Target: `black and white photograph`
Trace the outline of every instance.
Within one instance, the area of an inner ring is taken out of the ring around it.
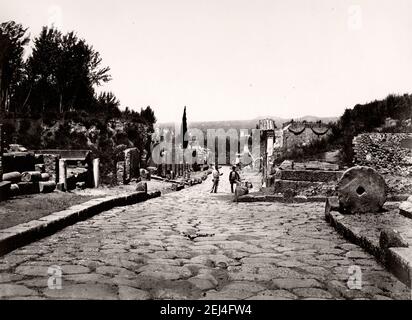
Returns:
[[[295,300],[412,300],[412,0],[85,0],[0,0],[0,300],[125,300],[153,302],[150,312],[153,316],[182,318],[252,317],[258,312],[257,300]]]

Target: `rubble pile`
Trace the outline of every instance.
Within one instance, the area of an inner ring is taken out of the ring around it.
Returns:
[[[354,155],[354,162],[358,165],[370,166],[376,170],[381,174],[390,174],[405,177],[412,177],[412,134],[404,133],[365,133],[355,137],[353,141]]]

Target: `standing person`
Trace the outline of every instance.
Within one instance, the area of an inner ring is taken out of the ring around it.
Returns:
[[[219,182],[220,175],[221,175],[219,171],[218,165],[215,165],[215,167],[212,173],[213,181],[213,185],[210,193],[217,193],[217,190]]]
[[[232,166],[232,170],[229,175],[229,181],[231,185],[231,192],[234,193],[234,189],[233,186],[234,184],[239,182],[240,181],[240,177],[237,171],[236,170],[236,166]]]

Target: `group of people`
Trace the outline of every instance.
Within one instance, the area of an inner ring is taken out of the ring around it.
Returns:
[[[231,185],[231,192],[234,193],[234,185],[235,185],[241,181],[240,176],[238,172],[237,171],[237,167],[232,165],[232,169],[229,175],[229,181]],[[218,165],[216,165],[212,173],[213,180],[213,184],[212,188],[210,192],[213,193],[217,193],[220,177],[224,173],[220,173]]]

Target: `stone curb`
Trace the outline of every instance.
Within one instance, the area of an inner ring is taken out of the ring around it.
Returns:
[[[286,198],[282,195],[261,195],[249,194],[247,195],[239,196],[236,202],[270,202],[293,203],[301,203],[320,202],[324,202],[329,198],[326,196],[313,196],[309,197],[301,196],[296,196],[290,199]],[[399,195],[395,196],[391,196],[387,198],[387,202],[398,202],[406,200],[408,197],[408,195]]]
[[[138,203],[161,196],[161,192],[158,191],[149,193],[141,192],[136,192],[122,196],[110,196],[102,198],[93,199],[79,205],[73,206],[65,210],[48,215],[41,218],[6,229],[0,231],[0,256],[8,253],[18,248],[52,234],[66,227],[87,219],[102,212],[118,207],[130,205]]]
[[[396,247],[391,247],[386,249],[381,247],[378,241],[362,236],[356,228],[352,228],[343,222],[345,216],[338,212],[338,201],[336,197],[334,198],[327,198],[325,206],[325,219],[331,226],[335,228],[338,233],[351,242],[363,248],[367,252],[371,254],[391,272],[395,276],[402,282],[409,287],[411,287],[412,282],[412,248]]]
[[[318,202],[322,202],[326,201],[327,197],[325,196],[316,196],[310,197],[298,196],[291,198],[286,198],[282,195],[255,195],[249,194],[247,195],[239,196],[236,202],[270,202],[293,203],[297,203]]]

